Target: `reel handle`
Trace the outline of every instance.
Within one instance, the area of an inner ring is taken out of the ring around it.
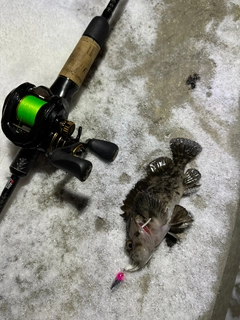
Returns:
[[[95,139],[90,139],[85,143],[87,143],[87,147],[96,154],[102,158],[108,161],[114,161],[118,153],[119,149],[117,145],[111,142],[103,140]]]
[[[52,165],[60,169],[73,175],[81,181],[85,181],[91,173],[92,167],[92,163],[85,159],[81,158],[82,155],[86,150],[88,148],[96,154],[102,158],[108,161],[113,161],[116,157],[118,153],[118,146],[111,142],[103,140],[95,139],[90,139],[85,143],[77,142],[77,143],[59,148],[54,149],[46,154]]]
[[[61,148],[58,148],[54,150],[47,155],[52,165],[60,169],[73,175],[77,178],[82,182],[86,180],[90,174],[92,169],[92,163],[89,161],[81,158],[75,155],[71,151],[72,147],[65,147]]]

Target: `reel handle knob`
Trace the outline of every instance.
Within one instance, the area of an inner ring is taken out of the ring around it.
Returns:
[[[64,149],[65,148],[59,148],[52,151],[49,155],[48,153],[48,157],[52,165],[60,169],[73,175],[77,178],[82,182],[86,180],[90,174],[92,169],[92,163],[89,161],[76,156],[68,152],[68,148]]]
[[[111,142],[103,140],[95,139],[89,139],[87,142],[87,147],[92,151],[102,158],[108,161],[114,161],[118,153],[119,149],[117,145]]]

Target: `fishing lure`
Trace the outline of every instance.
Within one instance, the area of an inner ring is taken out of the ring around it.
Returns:
[[[125,276],[124,272],[121,271],[117,273],[115,278],[111,286],[111,290],[112,290],[117,286],[123,281],[124,281]]]

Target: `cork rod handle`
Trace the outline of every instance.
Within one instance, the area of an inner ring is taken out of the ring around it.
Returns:
[[[95,16],[91,21],[77,44],[73,51],[70,55],[55,81],[50,88],[53,94],[64,98],[70,103],[72,96],[78,91],[82,84],[88,72],[97,56],[107,37],[109,32],[109,24],[106,18],[102,16]]]
[[[87,36],[82,36],[71,54],[60,72],[59,76],[63,76],[71,80],[79,87],[81,86],[87,74],[98,54],[100,50],[100,47],[96,41],[91,38]]]

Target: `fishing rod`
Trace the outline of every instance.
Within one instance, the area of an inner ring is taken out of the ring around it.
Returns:
[[[112,142],[96,139],[89,139],[84,142],[80,142],[82,127],[78,128],[76,137],[71,136],[75,130],[75,123],[68,120],[69,108],[73,95],[78,92],[87,74],[109,34],[109,21],[120,0],[111,0],[101,15],[93,18],[87,27],[79,41],[67,60],[55,81],[50,88],[43,86],[36,86],[27,82],[22,84],[10,92],[6,98],[3,107],[1,124],[3,132],[10,141],[21,148],[10,166],[11,176],[8,181],[0,196],[0,213],[1,213],[15,188],[20,178],[27,176],[38,157],[42,152],[47,157],[52,165],[69,173],[77,178],[81,181],[85,181],[91,173],[92,163],[81,156],[89,149],[103,159],[109,161],[113,161],[118,153],[118,146]]]

